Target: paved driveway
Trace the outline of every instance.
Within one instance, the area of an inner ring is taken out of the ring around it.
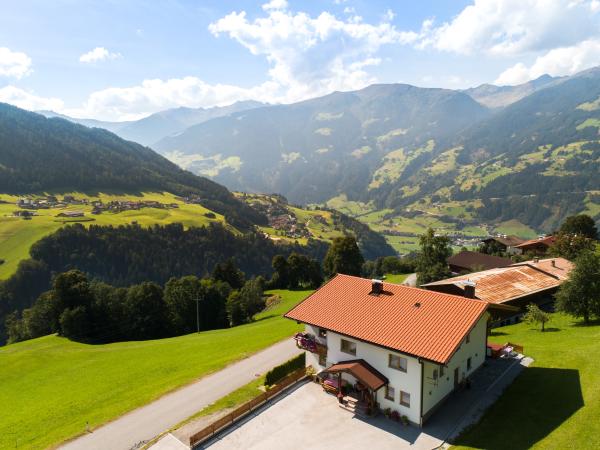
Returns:
[[[318,384],[307,382],[294,389],[273,403],[259,410],[228,431],[224,432],[216,439],[208,442],[201,448],[220,449],[270,450],[321,449],[355,449],[359,448],[383,450],[390,449],[407,449],[430,450],[438,447],[465,427],[477,421],[485,409],[495,401],[502,392],[531,361],[527,358],[522,360],[502,360],[490,361],[472,377],[472,388],[453,394],[422,429],[412,426],[406,426],[390,421],[381,415],[374,418],[361,419],[340,408],[335,397],[324,393]]]
[[[139,443],[147,441],[184,420],[215,401],[253,380],[256,374],[261,374],[282,363],[299,353],[292,339],[287,339],[262,351],[229,366],[220,371],[202,378],[196,382],[162,397],[113,421],[89,434],[84,435],[62,446],[63,450],[128,450],[136,447]]]
[[[322,387],[315,383],[306,382],[262,411],[251,417],[216,441],[207,443],[210,450],[225,449],[265,450],[326,449],[375,449],[380,450],[409,448],[428,450],[435,448],[440,444],[440,440],[420,432],[417,427],[407,427],[389,420],[382,416],[362,420],[340,408],[335,397],[324,393]]]

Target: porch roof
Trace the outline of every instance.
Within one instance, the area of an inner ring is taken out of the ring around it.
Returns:
[[[388,384],[389,380],[382,374],[365,361],[361,359],[353,360],[343,361],[333,365],[323,371],[330,373],[346,372],[351,374],[367,387],[375,391]]]

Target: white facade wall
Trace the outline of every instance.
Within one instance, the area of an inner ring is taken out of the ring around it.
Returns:
[[[420,424],[420,401],[421,367],[417,359],[351,338],[328,331],[326,341],[328,349],[325,367],[318,364],[318,355],[307,352],[306,357],[307,366],[312,365],[318,372],[338,362],[357,359],[363,359],[389,379],[389,385],[395,389],[393,402],[385,398],[385,386],[378,390],[376,394],[377,401],[381,409],[390,408],[397,411],[402,415],[406,415],[411,422]],[[388,366],[389,354],[397,355],[407,359],[407,369],[406,373]],[[356,355],[347,354],[341,351],[341,339],[356,343]],[[400,404],[400,390],[410,394],[410,408]],[[318,341],[325,343],[323,339],[318,339],[318,328],[306,324],[306,332],[317,337]],[[342,378],[352,383],[356,382],[350,374],[343,374]]]
[[[440,370],[440,366],[430,362],[424,362],[424,372],[423,415],[425,415],[442,400],[454,390],[454,378],[455,370],[458,369],[458,381],[460,383],[465,378],[470,376],[485,361],[487,334],[487,325],[488,315],[486,312],[472,330],[469,336],[469,343],[464,339],[459,349],[452,358],[444,369],[443,377],[439,376]],[[467,365],[468,358],[471,358],[471,367],[469,371]],[[437,380],[434,380],[434,371],[437,371]]]
[[[459,382],[478,368],[484,362],[486,350],[487,318],[489,314],[484,314],[471,332],[469,338],[469,343],[464,340],[459,349],[444,369],[444,375],[439,377],[439,365],[423,360],[423,387],[421,383],[421,365],[417,358],[402,354],[329,331],[325,339],[319,337],[319,328],[307,325],[305,331],[316,337],[317,341],[327,345],[327,357],[324,365],[319,364],[319,356],[310,352],[306,352],[306,366],[312,366],[318,372],[338,362],[356,359],[363,359],[388,378],[390,387],[394,388],[394,401],[385,398],[386,388],[381,388],[376,394],[376,399],[381,409],[389,408],[407,416],[410,421],[416,424],[421,424],[421,398],[423,398],[423,416],[454,390],[454,371],[457,367],[459,371]],[[389,367],[389,357],[390,353],[407,359],[407,371],[403,372],[397,369]],[[341,339],[356,343],[356,356],[341,351]],[[401,390],[410,394],[410,408],[400,404],[400,394]],[[343,374],[342,378],[352,383],[356,382],[350,374]],[[467,360],[471,357],[471,369],[467,371]],[[433,381],[433,373],[436,369],[438,374],[437,381]]]

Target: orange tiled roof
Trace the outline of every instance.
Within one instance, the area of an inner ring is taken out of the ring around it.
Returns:
[[[537,260],[531,260],[520,263],[513,264],[513,266],[525,265],[529,265],[557,277],[561,280],[567,279],[571,270],[573,269],[574,265],[572,262],[564,258],[557,257],[555,258],[550,258]]]
[[[557,287],[564,281],[551,273],[540,270],[532,265],[523,263],[519,265],[493,269],[450,278],[422,285],[426,288],[451,284],[463,289],[466,281],[475,283],[475,294],[476,298],[492,303],[504,303],[521,297]]]
[[[487,304],[481,301],[395,284],[383,283],[384,292],[378,296],[371,295],[371,280],[339,274],[286,314],[287,318],[319,327],[374,344],[443,364],[448,362],[467,334],[487,309]]]

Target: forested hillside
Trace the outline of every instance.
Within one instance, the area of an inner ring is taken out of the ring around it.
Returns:
[[[53,275],[73,269],[81,270],[92,279],[102,281],[118,287],[123,287],[145,282],[153,282],[162,285],[171,278],[192,275],[203,277],[210,275],[216,265],[232,258],[237,266],[249,277],[261,275],[269,277],[272,272],[272,259],[276,254],[287,256],[294,252],[307,255],[322,260],[329,246],[323,241],[310,240],[304,245],[289,243],[277,243],[259,233],[234,234],[218,223],[212,223],[206,227],[194,227],[186,229],[179,223],[164,226],[144,227],[133,225],[115,227],[111,226],[91,226],[87,228],[80,224],[68,226],[37,242],[31,249],[31,259],[22,261],[16,273],[4,282],[0,282],[0,343],[3,335],[4,320],[9,313],[30,307],[40,294],[49,289]]]
[[[378,184],[395,177],[394,173],[382,173],[374,178],[374,173],[388,153],[405,148],[421,148],[423,153],[431,152],[438,143],[488,114],[487,109],[465,94],[451,90],[418,88],[413,86],[399,84],[395,85],[374,85],[356,92],[336,92],[323,97],[290,105],[282,105],[260,108],[209,121],[189,128],[182,134],[161,140],[155,148],[172,160],[197,173],[208,175],[232,189],[253,192],[274,192],[281,193],[295,203],[323,202],[341,193],[356,197],[368,190],[372,183]]]
[[[206,207],[226,216],[234,226],[245,228],[257,223],[264,223],[264,218],[235,198],[226,188],[214,182],[185,171],[146,147],[126,141],[107,131],[100,129],[92,129],[57,118],[52,119],[5,104],[0,104],[0,193],[24,194],[48,191],[72,192],[77,191],[118,191],[131,193],[146,191],[165,191],[180,195],[197,195]]]
[[[587,212],[598,219],[600,186],[597,182],[600,115],[600,69],[592,69],[570,77],[556,78],[545,76],[519,86],[486,85],[463,91],[419,88],[405,85],[374,85],[359,91],[339,93],[295,104],[267,107],[209,121],[158,143],[157,149],[174,161],[236,189],[264,192],[279,192],[295,203],[325,203],[340,208],[381,231],[414,235],[406,220],[437,218],[437,229],[454,233],[470,227],[484,227],[469,234],[475,237],[493,231],[516,230],[525,235],[551,231],[568,213]]]

